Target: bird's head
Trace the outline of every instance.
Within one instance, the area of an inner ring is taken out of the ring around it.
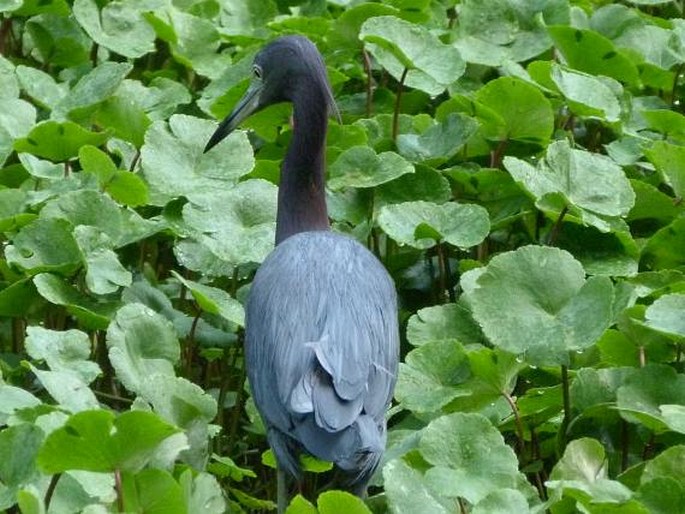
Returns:
[[[223,120],[205,147],[205,153],[231,133],[245,118],[269,105],[285,101],[295,102],[298,97],[303,101],[307,101],[308,96],[312,99],[316,97],[323,98],[329,109],[337,114],[337,110],[327,77],[325,64],[315,45],[304,36],[284,36],[271,42],[258,53],[253,61],[251,82],[246,92],[227,118]]]

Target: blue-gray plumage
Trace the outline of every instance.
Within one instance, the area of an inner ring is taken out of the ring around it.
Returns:
[[[261,265],[253,281],[247,306],[245,347],[247,372],[255,403],[267,427],[267,436],[280,468],[300,479],[299,454],[304,451],[335,464],[346,474],[348,488],[361,495],[381,457],[386,442],[386,414],[392,395],[397,373],[399,348],[396,295],[392,280],[379,261],[365,247],[349,237],[330,232],[325,201],[324,178],[324,156],[328,109],[335,108],[323,61],[315,46],[305,37],[287,36],[270,43],[255,57],[252,84],[231,115],[223,121],[206,146],[208,151],[251,113],[278,101],[291,101],[294,107],[293,137],[282,166],[277,215],[276,248]]]

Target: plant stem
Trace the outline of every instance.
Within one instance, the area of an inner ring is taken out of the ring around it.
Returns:
[[[369,55],[367,51],[363,48],[362,53],[364,68],[367,77],[366,88],[366,116],[367,118],[371,116],[372,104],[372,78],[371,63]]]
[[[566,436],[566,431],[570,421],[571,417],[570,385],[568,373],[568,367],[562,364],[561,369],[562,386],[563,402],[563,406],[564,416],[560,428],[560,433],[561,449],[565,448]]]
[[[120,471],[119,469],[115,469],[114,473],[115,483],[115,488],[117,496],[117,504],[118,512],[124,512],[123,489]]]
[[[49,509],[50,503],[58,482],[62,474],[58,473],[52,476],[44,498],[45,509],[46,513]]]
[[[524,431],[523,425],[518,408],[515,401],[511,395],[505,391],[502,391],[501,393],[509,405],[511,409],[515,419],[515,423],[517,436],[518,440],[518,449],[517,453],[520,454],[522,453],[525,446]]]
[[[554,225],[551,230],[548,242],[548,246],[554,246],[558,237],[563,220],[568,211],[568,206],[564,206],[557,219]]]
[[[393,117],[393,122],[392,137],[393,141],[396,141],[399,129],[399,113],[404,81],[408,72],[408,68],[405,68],[401,76],[396,96],[394,112]]]
[[[198,307],[197,313],[193,320],[188,336],[187,340],[186,357],[186,377],[190,380],[192,380],[192,366],[194,354],[195,346],[195,335],[196,329],[201,315],[201,311]]]
[[[508,139],[505,138],[501,140],[495,150],[491,152],[490,167],[493,168],[497,168],[501,167],[502,161],[506,147],[508,143]]]
[[[467,514],[468,510],[467,512],[466,506],[463,499],[460,497],[456,500],[458,500],[458,502],[460,510],[460,514]]]
[[[137,164],[140,158],[140,151],[141,150],[137,149],[129,167],[129,172],[134,172]]]

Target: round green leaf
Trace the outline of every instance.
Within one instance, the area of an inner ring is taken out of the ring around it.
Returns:
[[[472,503],[476,503],[495,491],[504,488],[515,488],[519,475],[517,458],[512,449],[506,445],[502,436],[496,428],[482,415],[469,413],[454,413],[434,420],[424,430],[419,446],[421,454],[433,467],[426,472],[425,480],[433,489],[448,497],[462,497]]]
[[[417,470],[409,466],[401,459],[396,459],[391,461],[384,467],[383,472],[386,493],[390,506],[395,513],[410,512],[420,512],[426,514],[447,514],[453,512],[454,502],[439,499],[429,486],[425,484],[423,475]]]
[[[561,490],[585,504],[604,503],[622,503],[630,499],[632,491],[619,482],[608,479],[607,460],[603,446],[596,440],[588,438],[583,438],[569,442],[562,457],[555,466],[550,476],[551,481],[547,483],[548,487]]]
[[[429,342],[438,341],[461,342],[465,344],[482,342],[482,335],[479,328],[472,318],[471,313],[463,303],[431,306],[421,309],[409,318],[406,331],[408,341],[415,346],[420,346]]]
[[[483,207],[473,204],[459,204],[452,202],[440,205],[431,202],[418,201],[389,205],[381,208],[378,218],[379,225],[387,234],[400,244],[406,244],[421,249],[429,248],[443,240],[457,247],[466,248],[479,244],[489,234],[490,226],[487,212]]]
[[[91,344],[87,334],[78,330],[55,331],[36,326],[26,328],[27,336],[25,343],[27,353],[34,359],[44,360],[52,371],[66,371],[76,374],[81,377],[86,384],[91,383],[101,372],[99,365],[90,360]]]
[[[442,43],[438,38],[423,27],[392,16],[381,16],[370,18],[364,22],[359,33],[359,37],[378,61],[399,82],[405,69],[409,70],[405,80],[406,85],[426,92],[431,95],[438,95],[462,75],[465,69],[465,64],[456,48]]]
[[[98,302],[82,293],[58,277],[50,273],[42,273],[35,276],[33,280],[40,295],[53,304],[66,306],[67,310],[79,319],[87,328],[106,329],[116,310],[119,306],[119,302]]]
[[[397,139],[397,146],[400,153],[412,162],[426,162],[439,163],[447,160],[456,154],[476,131],[478,125],[477,120],[459,113],[450,113],[443,122],[432,125],[426,131],[419,135],[415,134],[400,134]]]
[[[648,307],[645,316],[645,320],[647,325],[660,331],[679,336],[685,338],[685,294],[670,294],[661,297]]]
[[[93,0],[75,0],[73,7],[73,13],[78,22],[95,42],[104,47],[126,57],[133,58],[140,57],[154,50],[155,31],[145,20],[141,11],[135,8],[137,4],[129,2],[114,2],[107,4],[99,12],[97,3]]]
[[[559,364],[567,362],[569,350],[581,350],[595,343],[612,321],[613,286],[607,277],[594,277],[585,281],[582,266],[567,252],[547,247],[526,246],[513,252],[504,253],[494,257],[476,280],[472,290],[468,290],[468,297],[474,316],[491,342],[509,352],[522,355],[528,362],[536,364]]]
[[[490,136],[502,139],[510,139],[544,145],[548,142],[554,129],[554,115],[551,104],[538,88],[515,77],[501,77],[487,83],[477,92],[476,99],[498,114],[505,122],[504,133]]]
[[[626,216],[635,202],[635,194],[623,170],[610,159],[601,155],[571,148],[567,141],[556,141],[549,146],[545,157],[535,167],[515,157],[505,157],[504,166],[514,178],[540,202],[547,195],[560,194],[568,206],[574,206],[580,209],[580,215],[587,217],[587,222],[596,226],[601,230],[606,231],[605,225],[596,220],[596,215],[612,217]]]
[[[685,405],[685,375],[679,374],[670,366],[658,364],[649,364],[627,377],[623,384],[617,391],[617,405],[623,418],[634,423],[640,423],[655,431],[663,431],[667,428],[667,424],[662,417],[660,406],[665,405]]]
[[[317,502],[318,510],[320,514],[338,514],[342,512],[353,514],[371,514],[371,512],[361,499],[347,492],[334,490],[324,492],[318,497]]]
[[[254,160],[252,148],[245,133],[241,131],[234,132],[205,155],[203,148],[215,128],[214,123],[185,115],[173,115],[167,124],[163,122],[155,122],[146,132],[144,145],[141,152],[143,174],[150,188],[151,202],[162,205],[175,197],[200,195],[229,190],[234,183],[253,168]]]
[[[254,262],[261,262],[273,248],[276,208],[277,189],[274,185],[265,181],[253,179],[241,182],[229,190],[217,192],[213,194],[194,195],[191,202],[183,206],[183,218],[190,236],[211,251],[215,256],[232,265]],[[182,261],[186,258],[182,253],[181,248],[177,247],[176,251]]]
[[[436,412],[456,397],[470,394],[469,390],[458,387],[470,377],[468,358],[460,344],[449,341],[441,342],[429,342],[412,351],[406,356],[405,363],[400,363],[400,372],[395,392],[396,398],[404,408],[416,412]]]
[[[145,465],[159,444],[165,439],[178,432],[178,429],[167,423],[154,413],[139,411],[127,411],[115,417],[114,413],[104,410],[91,410],[72,415],[63,426],[50,434],[39,451],[37,462],[43,472],[49,474],[59,473],[69,470],[85,470],[99,472],[112,472],[118,469],[137,471]]]
[[[79,149],[85,145],[99,146],[105,142],[109,136],[105,133],[98,133],[89,131],[70,121],[60,123],[55,121],[46,121],[40,123],[33,128],[26,137],[17,140],[14,145],[14,149],[18,152],[25,152],[57,162],[66,161],[77,156]]]
[[[128,390],[140,393],[143,388],[143,382],[151,376],[157,374],[175,376],[174,365],[180,359],[180,347],[174,327],[168,320],[142,304],[128,304],[120,309],[107,330],[107,344],[111,363],[116,372],[117,377]]]
[[[602,35],[591,30],[585,30],[566,25],[567,26],[555,25],[547,28],[557,47],[560,50],[570,67],[594,75],[604,75],[635,86],[639,81],[638,69],[634,62],[624,55],[622,51],[618,50],[610,40]]]
[[[59,219],[43,219],[39,218],[22,228],[14,238],[11,245],[6,248],[6,255],[8,263],[18,266],[31,274],[52,271],[68,274],[77,269],[81,260],[81,254],[73,235],[71,224],[65,220]]]
[[[240,326],[244,326],[244,320],[245,314],[242,304],[233,298],[227,293],[220,289],[186,279],[173,270],[172,273],[182,284],[188,288],[200,307],[207,312],[220,315],[225,319]]]
[[[553,63],[551,73],[552,79],[561,92],[570,102],[571,108],[579,114],[598,117],[609,122],[616,122],[620,120],[621,108],[616,92],[607,84],[608,78],[604,80],[588,74],[567,70]]]
[[[405,174],[414,172],[414,166],[399,155],[393,152],[384,152],[377,155],[369,146],[355,146],[344,151],[330,167],[328,185],[333,190],[345,187],[367,188],[376,186],[393,180]]]

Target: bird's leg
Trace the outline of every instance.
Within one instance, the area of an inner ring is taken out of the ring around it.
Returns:
[[[287,493],[286,474],[284,469],[279,465],[277,465],[277,510],[278,514],[284,514],[287,507]]]

